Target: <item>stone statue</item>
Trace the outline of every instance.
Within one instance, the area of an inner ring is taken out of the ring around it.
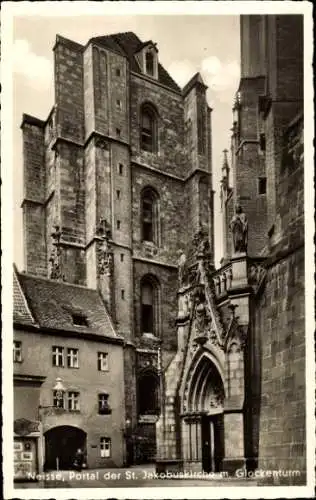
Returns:
[[[235,252],[247,252],[248,236],[248,222],[246,214],[242,211],[242,207],[238,204],[235,209],[235,214],[232,219],[230,223],[230,228],[232,232],[234,249]]]
[[[98,236],[102,239],[99,249],[99,271],[100,275],[104,274],[109,276],[111,274],[112,260],[112,253],[110,244],[111,234],[111,229],[109,223],[104,219],[100,219],[99,228],[98,226],[97,232]]]
[[[50,279],[59,280],[65,280],[65,279],[62,273],[62,265],[61,260],[62,256],[62,252],[60,244],[61,240],[62,233],[59,225],[56,224],[54,227],[54,232],[51,233],[52,241],[53,239],[51,257],[50,255],[49,261],[51,265],[50,274]]]

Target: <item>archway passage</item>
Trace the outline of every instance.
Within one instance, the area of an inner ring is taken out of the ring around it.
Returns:
[[[224,454],[224,420],[223,416],[224,396],[224,388],[221,376],[215,365],[208,356],[203,355],[198,362],[195,368],[189,384],[187,403],[187,411],[184,420],[184,435],[187,442],[183,443],[186,457],[189,461],[201,461],[202,469],[206,472],[217,471],[221,471]]]
[[[51,429],[45,433],[45,470],[56,470],[57,466],[62,470],[73,469],[74,459],[77,449],[80,448],[85,454],[86,448],[86,433],[82,430],[78,428],[70,426],[59,426]]]

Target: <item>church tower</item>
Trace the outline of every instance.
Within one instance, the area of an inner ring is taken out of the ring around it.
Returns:
[[[23,203],[25,236],[26,272],[99,290],[116,330],[125,340],[125,413],[129,426],[128,433],[145,444],[141,450],[142,458],[150,460],[156,453],[155,426],[161,407],[160,370],[167,367],[177,348],[177,334],[176,330],[178,277],[177,262],[182,251],[188,254],[194,235],[202,229],[210,243],[210,259],[214,265],[213,193],[212,178],[211,110],[206,101],[206,87],[200,74],[195,74],[182,91],[159,62],[158,46],[152,41],[141,42],[133,32],[91,38],[85,46],[57,35],[54,48],[55,64],[55,102],[46,122],[24,114],[22,123],[24,154],[25,197]]]

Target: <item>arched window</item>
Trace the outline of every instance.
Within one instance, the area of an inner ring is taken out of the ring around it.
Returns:
[[[160,413],[160,401],[159,380],[158,376],[151,370],[145,370],[141,375],[138,381],[138,411],[139,415],[156,415]]]
[[[157,193],[151,188],[147,188],[143,190],[141,198],[141,219],[142,241],[154,242],[157,246],[159,243],[159,198]]]
[[[159,337],[159,285],[156,279],[152,275],[147,275],[142,279],[141,284],[141,334],[151,334]]]
[[[142,107],[141,112],[141,122],[140,139],[140,143],[141,149],[149,152],[153,152],[157,151],[157,125],[156,112],[151,106],[147,104]]]

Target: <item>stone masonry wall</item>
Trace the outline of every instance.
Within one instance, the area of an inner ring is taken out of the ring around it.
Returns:
[[[171,265],[176,266],[178,258],[177,252],[184,244],[186,231],[187,209],[183,182],[175,180],[171,178],[167,178],[162,175],[134,165],[132,175],[132,197],[133,251],[136,256],[148,257],[141,236],[141,194],[143,189],[149,186],[155,190],[159,197],[159,210],[160,242],[159,246],[155,246],[154,253],[151,258]]]
[[[54,49],[55,55],[55,100],[57,107],[57,132],[59,136],[81,143],[84,139],[84,101],[83,78],[83,59],[82,46],[76,43],[59,36],[57,36]]]
[[[248,256],[259,256],[265,244],[267,231],[266,222],[267,198],[266,194],[259,194],[259,177],[266,177],[264,157],[260,149],[258,139],[258,96],[263,93],[264,85],[264,80],[261,76],[260,78],[245,78],[241,80],[240,89],[240,131],[239,146],[234,164],[235,167],[233,171],[234,179],[234,199],[240,203],[247,216],[249,225],[248,244]]]
[[[47,270],[45,238],[45,210],[44,206],[45,196],[45,183],[46,179],[44,157],[44,130],[41,123],[37,124],[24,117],[22,126],[23,136],[24,190],[23,213],[24,222],[25,268],[30,273],[46,276]]]
[[[301,484],[305,479],[304,474],[306,466],[305,405],[305,311],[304,284],[304,182],[302,144],[302,120],[294,126],[294,133],[284,136],[283,162],[277,187],[277,212],[279,216],[276,225],[277,233],[274,237],[274,243],[268,263],[268,273],[264,292],[256,308],[256,324],[261,336],[262,361],[261,408],[259,454],[259,467],[273,469],[300,470],[300,476],[280,479],[280,483]]]
[[[130,133],[132,161],[152,167],[164,172],[172,174],[182,178],[186,177],[187,169],[187,161],[184,146],[184,126],[183,103],[180,95],[171,91],[165,89],[158,85],[134,75],[132,74],[130,84],[131,128]],[[140,150],[140,113],[141,105],[146,102],[151,104],[156,108],[157,114],[158,144],[158,153],[154,154]]]
[[[139,337],[141,333],[140,318],[140,304],[141,298],[140,294],[141,290],[141,280],[146,274],[150,274],[156,277],[159,283],[160,307],[160,324],[158,328],[158,333],[162,340],[162,347],[166,350],[176,350],[177,342],[175,321],[177,313],[177,297],[176,293],[177,287],[177,270],[157,265],[153,263],[134,260],[134,328],[135,336]]]

